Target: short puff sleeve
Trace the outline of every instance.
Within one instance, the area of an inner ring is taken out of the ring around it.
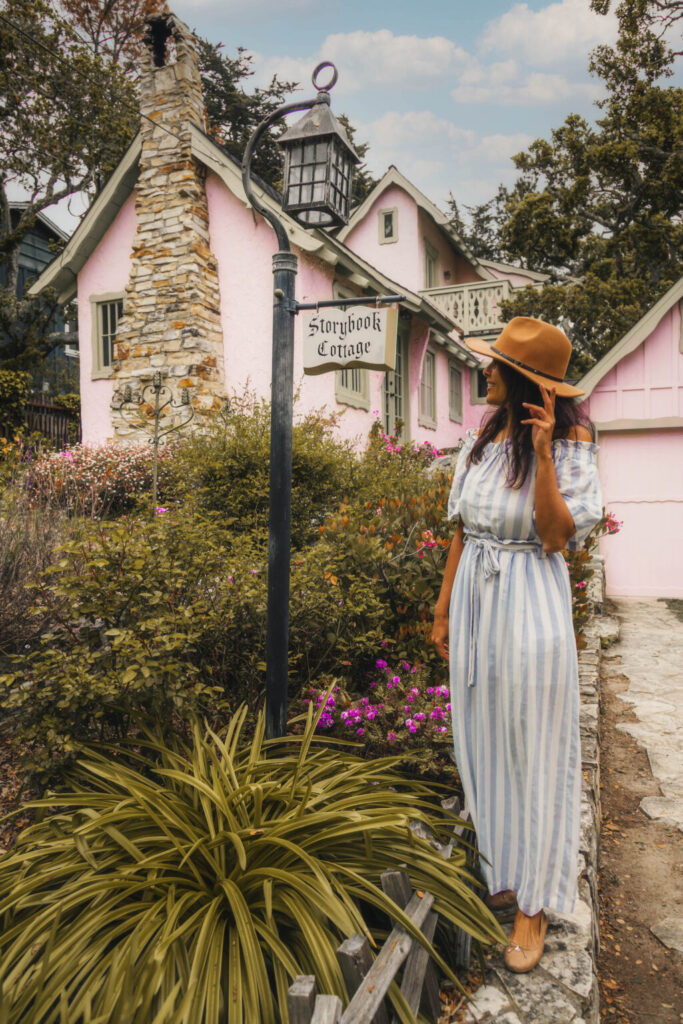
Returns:
[[[600,520],[603,514],[602,495],[598,472],[597,457],[598,447],[595,443],[563,439],[553,441],[553,458],[559,489],[572,517],[576,531],[569,540],[567,546],[572,551],[580,550],[588,535]]]
[[[464,441],[457,454],[456,465],[447,506],[447,519],[452,520],[458,518],[460,514],[460,497],[468,467],[467,463],[469,454],[476,440],[478,432],[474,430],[469,430]]]

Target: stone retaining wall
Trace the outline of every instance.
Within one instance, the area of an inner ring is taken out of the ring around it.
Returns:
[[[579,653],[579,681],[581,696],[580,722],[583,772],[579,869],[579,897],[572,915],[549,912],[549,922],[544,955],[538,967],[528,974],[517,975],[506,970],[500,955],[489,959],[486,983],[479,989],[466,1014],[467,1022],[506,1024],[599,1024],[599,993],[596,965],[599,943],[598,862],[600,826],[599,676],[602,638],[616,639],[618,627],[615,620],[599,616],[604,600],[604,574],[601,560],[596,560],[590,595],[593,611],[584,630],[585,645]]]

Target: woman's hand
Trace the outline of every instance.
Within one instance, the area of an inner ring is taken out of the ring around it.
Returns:
[[[431,636],[431,640],[435,647],[438,653],[444,660],[449,661],[449,648],[448,644],[449,626],[448,616],[436,613]]]
[[[532,443],[537,456],[552,456],[552,442],[555,425],[555,404],[556,390],[553,386],[549,392],[543,385],[539,385],[543,403],[543,407],[529,403],[522,403],[525,408],[529,410],[531,419],[521,420],[522,424],[531,426],[532,434]]]

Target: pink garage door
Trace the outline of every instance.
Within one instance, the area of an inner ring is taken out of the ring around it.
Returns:
[[[615,596],[654,597],[683,597],[683,429],[599,433],[599,465],[605,507],[624,522],[620,534],[602,539],[601,552],[605,558],[607,594]]]

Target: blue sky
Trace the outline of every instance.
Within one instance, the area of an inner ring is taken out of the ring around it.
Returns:
[[[310,74],[317,61],[331,58],[339,68],[339,81],[333,92],[333,109],[348,114],[360,140],[370,143],[369,167],[377,176],[392,162],[441,207],[451,191],[462,205],[488,200],[500,182],[511,183],[516,175],[509,157],[559,125],[571,111],[593,119],[601,84],[588,74],[588,53],[599,42],[612,42],[616,36],[615,17],[594,15],[587,0],[530,0],[524,4],[501,0],[343,0],[171,0],[171,8],[202,36],[223,44],[230,54],[241,44],[254,56],[255,82],[264,83],[274,72],[282,79],[299,81],[306,92],[311,92]]]

